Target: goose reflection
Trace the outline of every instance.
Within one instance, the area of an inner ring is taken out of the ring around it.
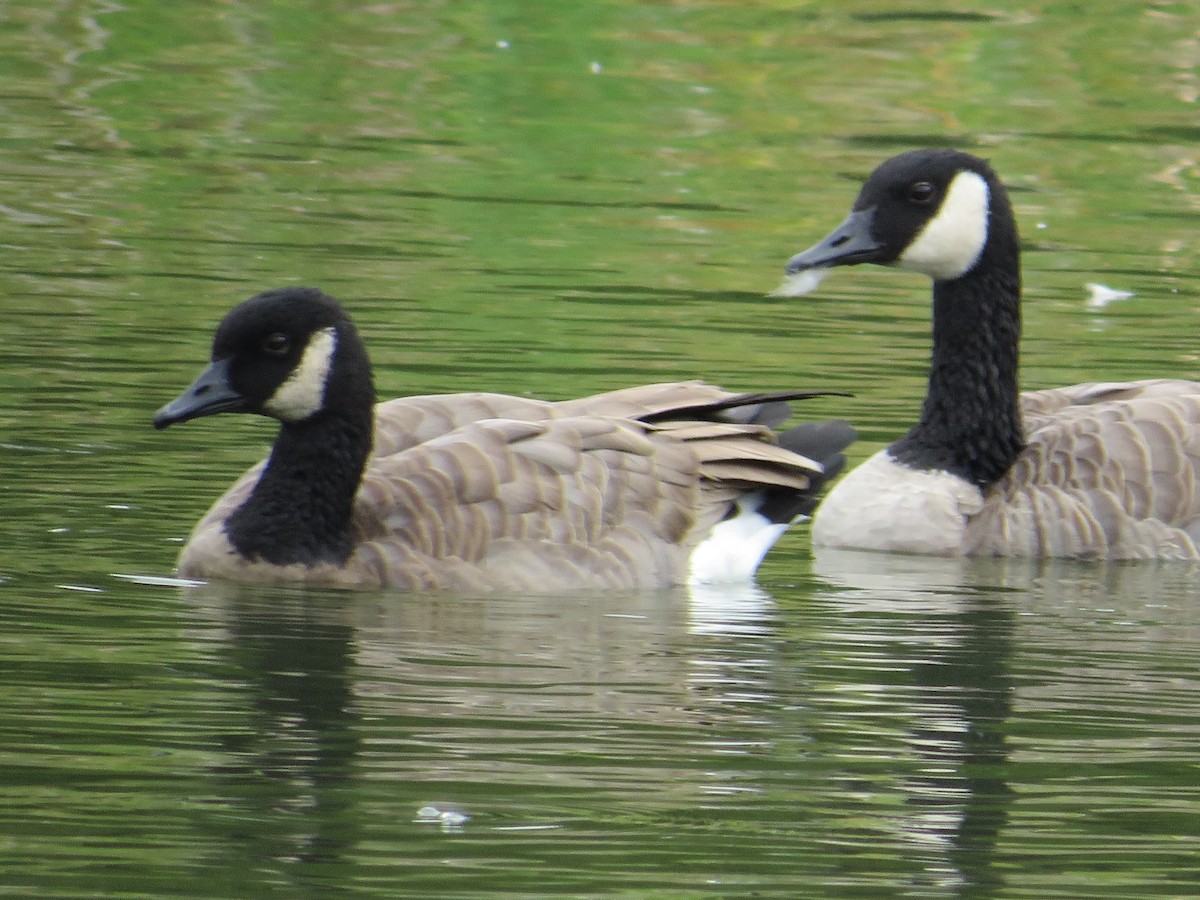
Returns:
[[[771,662],[756,645],[773,632],[774,601],[754,586],[567,596],[378,595],[212,583],[186,588],[186,601],[210,626],[195,633],[218,658],[225,686],[218,701],[243,723],[223,736],[224,761],[212,770],[228,815],[213,819],[219,838],[243,859],[309,862],[335,861],[361,842],[371,817],[363,810],[381,805],[430,840],[429,810],[455,811],[457,826],[449,831],[519,827],[565,815],[563,809],[546,805],[547,791],[533,784],[552,785],[550,796],[623,784],[638,802],[688,803],[709,790],[712,776],[682,752],[697,729],[704,740],[752,745],[738,736],[760,722],[746,698],[770,698],[775,688]]]
[[[972,896],[989,896],[1004,883],[996,863],[997,841],[1008,820],[1016,795],[1004,776],[1010,751],[1006,735],[1013,708],[1014,681],[1011,672],[1017,611],[996,594],[1029,586],[1037,564],[1022,560],[975,560],[822,549],[814,559],[814,573],[830,586],[819,598],[837,608],[858,626],[888,621],[887,627],[861,627],[858,639],[861,654],[884,672],[902,672],[909,700],[907,744],[916,764],[902,784],[907,809],[895,823],[904,837],[929,857],[924,877],[942,889],[972,889]]]
[[[346,798],[362,743],[353,706],[354,627],[337,608],[300,593],[252,592],[217,584],[188,589],[189,598],[215,627],[200,638],[220,647],[222,687],[218,701],[223,717],[232,715],[239,724],[221,729],[222,761],[212,768],[223,813],[208,821],[218,841],[238,858],[230,861],[230,872],[260,867],[266,860],[317,863],[335,860],[359,839],[358,819]]]

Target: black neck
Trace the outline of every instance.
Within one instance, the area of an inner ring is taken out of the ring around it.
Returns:
[[[365,416],[348,417],[323,413],[304,423],[282,425],[263,474],[247,500],[229,516],[225,528],[231,542],[240,555],[278,565],[327,562],[340,565],[349,557],[354,541],[351,526],[353,503],[372,444],[373,409],[368,408]]]
[[[919,423],[889,449],[893,457],[914,468],[945,470],[983,488],[1001,479],[1024,447],[1017,377],[1020,328],[1020,288],[1019,267],[1014,246],[1008,259],[983,258],[975,268],[960,278],[933,283],[933,349],[928,391]]]

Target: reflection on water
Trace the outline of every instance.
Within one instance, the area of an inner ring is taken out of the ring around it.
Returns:
[[[1015,689],[1011,671],[1018,614],[996,598],[995,589],[1004,579],[979,580],[989,588],[983,592],[971,589],[970,560],[894,555],[820,548],[814,560],[814,574],[835,588],[824,598],[842,610],[879,619],[920,617],[914,631],[855,629],[853,637],[861,661],[889,669],[896,667],[898,645],[908,662],[912,688],[920,697],[911,711],[914,720],[904,737],[916,768],[901,786],[907,809],[895,824],[908,841],[943,860],[930,868],[930,875],[942,889],[983,891],[1004,885],[997,863],[998,839],[1007,824],[1016,796],[1005,774],[1011,751],[1006,737]]]
[[[232,660],[269,694],[336,672],[353,682],[353,689],[319,691],[322,703],[337,695],[342,707],[354,706],[355,718],[393,718],[424,722],[430,751],[436,754],[463,740],[463,729],[480,729],[479,743],[494,752],[510,739],[519,754],[524,731],[538,719],[573,722],[571,729],[590,721],[644,723],[663,728],[691,724],[699,702],[706,717],[716,714],[721,697],[711,696],[709,682],[731,689],[739,686],[728,678],[710,679],[713,668],[740,660],[745,648],[722,639],[769,634],[763,617],[771,602],[761,590],[704,588],[702,604],[692,607],[681,590],[608,595],[511,597],[415,595],[398,602],[392,597],[261,595],[240,586],[209,584],[186,591],[187,602],[214,625],[203,633],[207,642],[217,633],[233,652]],[[708,652],[682,653],[678,645],[689,633],[712,638]],[[443,720],[450,732],[443,739],[436,736]],[[278,750],[277,740],[263,742]]]
[[[913,661],[908,670],[921,695],[908,737],[912,753],[923,760],[920,773],[904,787],[913,810],[902,822],[911,837],[944,844],[948,885],[1001,888],[1012,880],[1012,859],[1073,852],[1124,853],[1140,842],[1174,833],[1195,848],[1200,830],[1180,825],[1174,804],[1161,799],[1136,814],[1148,798],[1135,799],[1145,782],[1137,770],[1149,747],[1173,792],[1183,789],[1189,808],[1198,795],[1181,768],[1195,751],[1200,730],[1179,713],[1200,686],[1196,566],[1188,563],[1137,564],[1013,559],[967,560],[873,554],[819,549],[813,572],[832,589],[821,597],[852,615],[854,639],[866,664],[893,671],[899,650]],[[1168,881],[1184,883],[1196,876],[1196,865],[1183,854],[1164,849],[1158,857]],[[1113,837],[1106,816],[1094,808],[1111,789],[1111,802],[1125,810],[1129,836]],[[1056,835],[1045,825],[1070,811],[1090,822],[1073,835]],[[1059,874],[1046,884],[1085,887],[1094,883],[1083,871]],[[861,620],[889,623],[878,631],[860,627]],[[899,636],[894,625],[909,620]]]
[[[755,753],[772,742],[738,735],[763,723],[764,709],[776,701],[768,657],[735,641],[768,636],[769,597],[753,588],[724,594],[710,587],[694,608],[683,591],[585,597],[389,597],[311,595],[212,585],[187,590],[186,600],[206,624],[194,630],[194,641],[217,655],[237,686],[221,703],[243,711],[240,731],[223,742],[223,761],[210,772],[219,805],[230,811],[208,823],[230,866],[245,866],[248,861],[293,859],[320,866],[344,862],[374,841],[453,814],[453,824],[438,830],[474,840],[460,850],[462,862],[486,868],[480,842],[566,829],[578,834],[597,792],[652,824],[678,805],[759,791],[746,771],[712,771],[697,758]],[[269,819],[271,826],[244,833],[247,820]],[[436,837],[424,829],[410,836],[426,843]],[[702,645],[687,647],[688,635],[702,635]]]
[[[704,584],[689,586],[687,592],[688,632],[703,635],[741,635],[759,637],[768,634],[773,622],[774,604],[771,596],[755,584],[735,585]]]
[[[1196,665],[1196,653],[1171,661],[1160,640],[1143,655],[1106,641],[1104,624],[1068,627],[1053,618],[1079,619],[1085,595],[1112,574],[1087,567],[1035,566],[836,554],[813,564],[822,586],[790,611],[764,591],[678,591],[591,597],[392,597],[272,591],[213,585],[187,590],[183,598],[195,617],[188,639],[221,675],[217,704],[234,714],[239,726],[221,738],[220,761],[207,768],[209,803],[221,811],[205,817],[199,839],[251,884],[256,861],[281,877],[321,880],[353,861],[377,865],[403,845],[415,884],[433,884],[444,874],[429,853],[477,872],[477,886],[499,879],[513,888],[554,894],[575,885],[578,872],[532,873],[533,858],[597,830],[621,866],[590,860],[588,877],[629,885],[627,866],[672,869],[728,884],[793,884],[770,861],[786,853],[792,875],[870,886],[904,884],[939,895],[1002,893],[1017,857],[1058,851],[1050,834],[1030,843],[1048,812],[1067,801],[1060,791],[1093,766],[1127,768],[1144,742],[1136,721],[1147,683],[1094,664],[1121,652],[1133,667],[1140,656],[1165,668]],[[1195,751],[1196,729],[1170,720],[1157,736],[1163,760]],[[1163,678],[1157,698],[1192,696],[1196,684]],[[1054,612],[1053,591],[1066,583],[1079,591]],[[1118,777],[1122,792],[1136,797],[1137,783]],[[710,824],[737,821],[735,836]],[[1082,692],[1084,668],[1098,691]],[[688,837],[664,848],[664,833]],[[1182,853],[1164,857],[1178,868]]]
[[[598,889],[686,891],[713,884],[786,896],[811,885],[841,885],[848,894],[912,891],[932,896],[1005,896],[1035,858],[1087,897],[1090,853],[1101,852],[1131,886],[1194,872],[1196,711],[1200,605],[1187,567],[962,562],[876,555],[820,555],[812,563],[814,583],[791,588],[552,597],[397,596],[207,585],[182,587],[91,572],[77,579],[85,593],[20,579],[2,586],[10,693],[0,715],[9,785],[0,807],[5,821],[24,823],[19,845],[36,850],[7,867],[10,884],[80,886],[80,876],[62,874],[61,861],[73,859],[110,887],[135,869],[165,894],[179,886],[180,861],[201,856],[220,896],[328,889],[403,865],[408,891],[437,891],[451,870],[460,892],[503,889],[549,897]]]

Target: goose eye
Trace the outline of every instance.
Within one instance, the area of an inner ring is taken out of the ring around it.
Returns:
[[[286,334],[279,332],[275,332],[270,334],[264,338],[260,346],[263,352],[269,355],[280,357],[286,355],[290,348],[290,339]]]
[[[935,194],[935,189],[932,183],[925,181],[920,181],[911,185],[908,190],[908,199],[913,202],[919,204],[927,204],[932,200]]]

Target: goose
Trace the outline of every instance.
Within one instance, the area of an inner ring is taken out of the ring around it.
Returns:
[[[1200,558],[1200,383],[1169,379],[1092,383],[1019,393],[1017,379],[1021,289],[1018,234],[1009,198],[995,171],[980,157],[948,149],[923,149],[900,154],[881,163],[866,179],[847,219],[824,239],[788,260],[784,293],[808,292],[831,267],[872,263],[920,272],[932,278],[932,356],[927,392],[917,425],[851,471],[830,490],[813,517],[814,546],[952,556],[1003,556],[1123,559]]]
[[[413,396],[377,404],[366,347],[340,302],[315,288],[289,287],[260,293],[234,307],[217,326],[209,365],[190,386],[153,416],[156,429],[223,412],[250,412],[281,422],[270,456],[239,479],[196,525],[178,558],[177,572],[183,578],[433,591],[536,591],[658,587],[678,584],[750,580],[765,553],[793,520],[811,513],[820,487],[845,463],[842,451],[856,436],[844,420],[806,423],[776,434],[772,429],[790,413],[786,401],[830,392],[733,393],[701,382],[650,384],[559,402],[488,393]]]

